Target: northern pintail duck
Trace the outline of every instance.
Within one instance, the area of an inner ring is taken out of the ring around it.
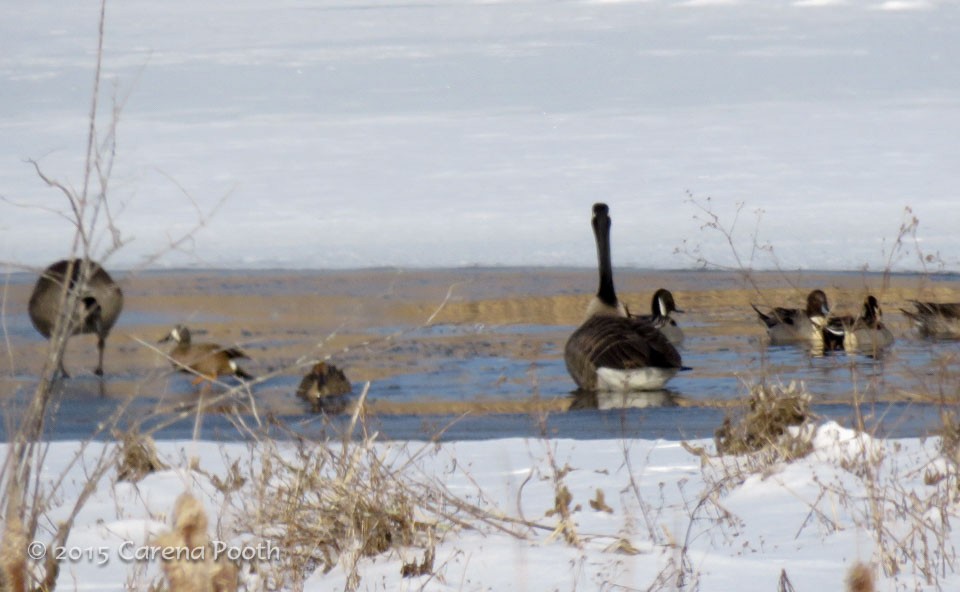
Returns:
[[[671,313],[683,313],[684,311],[677,308],[672,294],[669,290],[661,288],[656,291],[651,300],[651,315],[630,315],[631,317],[649,322],[660,330],[674,346],[680,346],[684,339],[684,334]]]
[[[352,386],[342,370],[335,365],[324,362],[319,362],[312,367],[310,371],[303,378],[297,390],[297,395],[311,403],[315,408],[321,407],[324,399],[348,394],[352,391]]]
[[[960,303],[940,303],[910,300],[916,309],[915,311],[901,310],[912,322],[922,336],[933,339],[960,339]]]
[[[242,350],[213,343],[194,343],[191,339],[191,334],[188,328],[182,325],[178,325],[158,343],[173,341],[177,344],[168,354],[175,368],[179,371],[195,375],[194,384],[198,384],[205,379],[212,382],[217,380],[218,376],[235,376],[239,378],[248,380],[254,378],[237,365],[235,360],[241,358],[250,358]]]
[[[121,289],[106,271],[97,263],[88,259],[69,259],[59,261],[49,266],[39,277],[29,300],[29,315],[34,326],[47,340],[54,332],[62,304],[66,302],[68,297],[67,290],[74,291],[75,306],[69,318],[70,335],[85,334],[97,334],[98,364],[94,372],[102,377],[105,342],[123,308],[123,295]],[[69,376],[64,367],[61,355],[58,371],[65,377]]]
[[[823,331],[826,326],[829,309],[827,298],[823,290],[815,289],[808,294],[806,308],[802,309],[777,307],[772,308],[769,314],[765,314],[755,304],[751,305],[767,328],[771,344],[775,345],[805,342],[821,343],[823,339]]]
[[[877,352],[887,347],[893,343],[895,337],[882,321],[882,312],[877,299],[873,295],[869,295],[865,298],[859,317],[843,316],[830,318],[824,334],[826,349],[842,349],[849,352],[858,351],[865,353]]]
[[[594,204],[592,222],[598,254],[599,284],[597,293],[588,306],[586,319],[569,338],[565,347],[565,361],[568,372],[581,390],[599,391],[658,390],[682,368],[681,356],[664,334],[648,321],[629,317],[625,308],[619,301],[614,288],[609,241],[611,221],[607,204]]]

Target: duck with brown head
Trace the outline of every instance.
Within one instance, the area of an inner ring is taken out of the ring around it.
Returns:
[[[848,352],[859,352],[872,355],[877,355],[885,348],[891,345],[894,341],[894,337],[891,331],[887,328],[882,319],[882,312],[877,298],[872,295],[867,295],[864,300],[860,314],[856,317],[850,316],[831,317],[825,331],[825,341],[827,349],[842,349]]]
[[[815,289],[808,294],[805,309],[777,307],[772,308],[769,314],[765,314],[755,304],[751,305],[767,329],[771,344],[776,345],[804,343],[809,343],[823,345],[823,334],[830,311],[825,293],[821,290]]]
[[[241,350],[234,347],[224,347],[218,344],[192,341],[189,329],[182,325],[176,325],[159,343],[173,341],[177,344],[168,354],[175,369],[195,376],[194,384],[198,384],[204,380],[211,382],[216,381],[219,376],[234,376],[241,379],[250,380],[255,378],[245,371],[236,363],[235,359],[250,358]]]
[[[565,347],[565,362],[569,373],[580,389],[586,391],[658,390],[682,368],[681,356],[667,338],[650,322],[628,316],[626,309],[618,300],[614,286],[610,249],[610,235],[611,221],[607,204],[598,203],[593,206],[592,225],[595,237],[598,257],[599,283],[597,293],[588,306],[586,319],[569,338]]]
[[[88,334],[97,334],[98,364],[94,372],[99,376],[103,375],[105,341],[123,309],[123,293],[111,276],[97,263],[88,259],[69,259],[59,261],[51,265],[41,274],[30,297],[28,308],[31,321],[39,333],[49,339],[54,332],[63,304],[72,301],[76,303],[71,315],[61,315],[69,324],[69,335]],[[58,372],[68,378],[61,356]]]

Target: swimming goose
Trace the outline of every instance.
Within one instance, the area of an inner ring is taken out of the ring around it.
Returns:
[[[580,389],[586,391],[658,390],[682,368],[681,356],[664,334],[648,321],[628,317],[626,308],[618,301],[614,287],[610,253],[609,237],[611,222],[607,205],[599,203],[594,205],[592,223],[598,252],[599,285],[597,293],[588,306],[586,319],[569,338],[565,347],[565,362],[569,373]]]
[[[901,310],[914,324],[922,336],[933,339],[960,339],[960,303],[939,303],[911,300],[917,311]]]
[[[222,375],[231,375],[248,380],[255,378],[239,367],[235,360],[239,358],[249,358],[243,351],[237,348],[228,348],[212,343],[192,343],[189,329],[182,325],[178,325],[158,343],[173,341],[177,344],[168,354],[176,370],[195,375],[194,384],[198,384],[205,379],[212,382]]]
[[[851,316],[831,317],[824,333],[826,344],[826,349],[842,349],[849,352],[858,351],[866,353],[875,352],[893,344],[894,336],[882,321],[882,312],[877,299],[873,295],[869,295],[865,298],[860,315],[855,318]]]
[[[776,345],[809,341],[817,343],[822,343],[823,336],[822,332],[826,325],[826,320],[829,313],[829,308],[826,295],[822,290],[817,289],[810,292],[807,298],[806,308],[802,310],[777,307],[772,308],[770,314],[764,314],[756,305],[751,304],[762,322],[766,325],[771,344]]]
[[[303,378],[297,390],[297,395],[311,403],[315,408],[321,406],[324,399],[350,393],[352,388],[343,371],[334,365],[323,362],[319,362],[312,367],[310,371]]]
[[[123,308],[123,295],[121,289],[106,271],[97,263],[91,260],[71,259],[59,261],[49,266],[40,276],[31,295],[28,306],[30,319],[38,332],[48,339],[54,331],[64,297],[64,280],[69,277],[67,285],[69,290],[81,289],[76,295],[76,307],[70,318],[71,335],[91,333],[97,335],[98,365],[94,371],[96,375],[102,376],[105,341]],[[88,278],[84,285],[80,285],[85,261],[87,265],[86,274]],[[61,358],[58,370],[64,377],[68,377]]]
[[[660,330],[674,346],[680,346],[685,338],[683,332],[671,315],[672,312],[681,313],[685,312],[677,308],[672,294],[669,290],[661,288],[656,291],[652,298],[650,315],[630,315],[631,317],[649,322]]]

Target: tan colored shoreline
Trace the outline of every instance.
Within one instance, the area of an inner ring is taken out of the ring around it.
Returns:
[[[177,322],[205,332],[199,339],[244,347],[253,358],[244,366],[257,375],[274,374],[276,378],[257,388],[257,394],[272,412],[301,414],[304,409],[291,393],[309,362],[329,356],[346,369],[355,384],[428,371],[439,358],[470,360],[493,356],[534,364],[561,363],[558,352],[571,327],[579,323],[596,280],[593,270],[513,269],[460,270],[287,272],[220,272],[146,273],[120,280],[125,293],[125,310],[108,343],[105,366],[107,375],[105,393],[107,397],[153,396],[171,389],[179,398],[190,398],[153,345]],[[646,311],[655,288],[669,287],[686,313],[681,319],[689,332],[747,350],[746,342],[764,335],[749,304],[801,303],[810,287],[825,288],[837,312],[855,314],[867,290],[880,298],[887,320],[899,337],[910,330],[899,309],[912,298],[960,302],[960,278],[933,279],[923,276],[810,273],[786,275],[772,272],[756,273],[747,278],[735,273],[618,270],[617,288],[633,311]],[[474,393],[463,401],[406,391],[394,401],[384,396],[370,400],[376,413],[503,413],[566,410],[572,399],[566,395],[540,397],[535,373],[528,377],[506,376],[502,380],[529,381],[527,397],[505,397],[493,387],[453,388]],[[8,394],[27,387],[42,368],[47,344],[34,333],[25,312],[32,282],[8,286],[3,303],[9,348],[5,347],[0,389]],[[88,376],[95,362],[94,339],[87,335],[70,341],[65,364],[78,377]],[[432,325],[449,325],[462,330],[409,333],[432,318]],[[723,404],[685,393],[681,405]]]

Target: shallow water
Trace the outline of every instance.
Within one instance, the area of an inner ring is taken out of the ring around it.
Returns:
[[[681,351],[688,369],[671,380],[666,391],[623,398],[575,396],[562,359],[563,345],[582,315],[595,274],[590,270],[536,269],[458,269],[450,270],[330,272],[231,272],[149,273],[122,279],[128,306],[108,344],[105,379],[90,374],[95,352],[90,336],[72,339],[66,362],[74,377],[59,384],[59,406],[48,430],[53,438],[83,438],[120,408],[127,423],[146,418],[148,425],[166,424],[157,436],[226,439],[245,437],[237,418],[275,433],[336,431],[348,423],[350,411],[367,381],[367,428],[386,438],[476,439],[511,436],[613,437],[623,435],[670,438],[709,437],[753,385],[801,382],[811,395],[817,414],[853,425],[857,402],[866,425],[888,435],[919,435],[937,428],[942,403],[956,405],[960,395],[960,343],[922,341],[913,335],[897,308],[913,297],[960,301],[960,280],[907,275],[888,278],[858,274],[755,274],[747,280],[737,273],[618,271],[618,288],[632,310],[641,310],[655,287],[670,285],[685,313],[677,317],[687,336]],[[877,292],[898,341],[880,356],[837,354],[817,357],[796,346],[769,346],[749,303],[799,303],[811,285],[824,287],[838,313],[853,312],[865,291]],[[223,399],[197,423],[194,410],[199,390],[186,375],[172,373],[154,342],[178,322],[188,322],[201,339],[243,347],[251,357],[240,364],[259,378],[250,392],[223,397],[231,380],[203,394]],[[31,282],[11,282],[3,320],[10,346],[7,366],[0,375],[6,419],[16,416],[10,405],[31,393],[44,359],[46,343],[33,332],[24,310]],[[355,393],[318,414],[293,394],[311,361],[329,356],[353,381]]]

